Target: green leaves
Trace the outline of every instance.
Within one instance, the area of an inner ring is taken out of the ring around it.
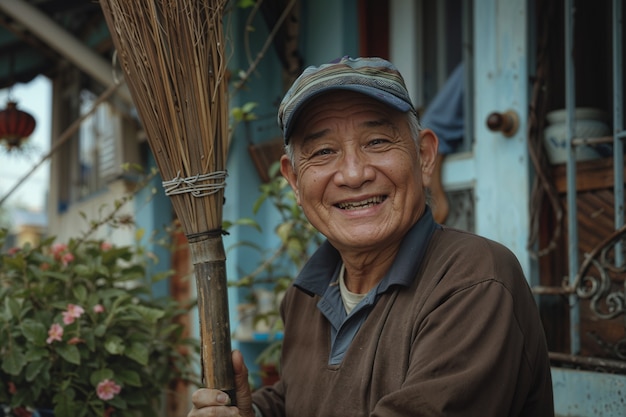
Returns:
[[[105,348],[107,352],[113,355],[122,355],[125,349],[124,340],[118,336],[114,335],[112,336],[108,336],[104,344],[104,348]]]
[[[249,8],[254,6],[255,4],[255,0],[238,0],[237,3],[237,7],[242,8]]]
[[[26,364],[26,360],[25,356],[21,350],[15,347],[10,349],[4,354],[2,362],[2,370],[10,375],[19,375],[23,368]]]
[[[16,299],[8,298],[8,297],[4,299],[5,308],[4,311],[6,315],[4,320],[10,320],[14,318],[20,317],[20,306],[17,300]]]
[[[150,351],[144,342],[133,342],[129,345],[125,343],[124,339],[118,336],[108,336],[104,344],[106,351],[112,355],[123,355],[144,366],[148,365]]]
[[[143,320],[147,320],[151,323],[157,323],[158,320],[164,317],[165,311],[161,309],[153,308],[148,307],[139,305],[134,305],[130,308],[140,314]]]
[[[65,389],[55,395],[54,400],[55,405],[54,412],[55,417],[73,416],[82,417],[87,415],[87,409],[84,405],[75,400],[75,392],[71,389]]]
[[[92,372],[90,376],[90,383],[95,387],[102,381],[106,379],[110,380],[114,378],[114,372],[110,369],[105,369],[107,368],[103,369],[102,369]]]
[[[22,332],[28,341],[37,346],[44,345],[46,340],[47,334],[47,330],[44,325],[40,322],[35,321],[30,319],[25,319],[22,323]]]
[[[75,299],[81,304],[83,304],[87,299],[87,290],[85,286],[81,285],[76,286],[72,288],[72,293]]]
[[[79,365],[81,364],[81,359],[80,354],[78,349],[75,345],[65,344],[55,344],[55,350],[63,359],[72,364]]]
[[[25,376],[27,381],[31,382],[35,380],[37,376],[41,374],[46,367],[46,361],[42,360],[36,360],[38,361],[29,362],[26,368]]]
[[[148,365],[149,355],[149,351],[144,344],[140,343],[132,343],[129,349],[126,350],[125,355],[140,364],[145,366]]]
[[[254,109],[259,105],[255,102],[247,102],[241,107],[235,107],[231,109],[231,115],[235,122],[242,122],[256,120],[258,116],[254,113]]]
[[[13,407],[24,406],[54,409],[55,417],[103,415],[108,408],[114,408],[114,415],[135,415],[138,410],[147,415],[158,415],[158,400],[162,391],[175,379],[182,376],[191,377],[199,384],[196,373],[199,348],[197,339],[190,345],[183,339],[181,325],[172,321],[178,314],[186,314],[191,306],[184,307],[169,298],[153,299],[151,283],[169,278],[173,271],[160,271],[155,274],[148,274],[147,262],[153,261],[141,247],[116,247],[101,241],[70,242],[66,244],[56,244],[53,239],[46,239],[38,246],[29,246],[0,255],[0,401]],[[97,386],[106,379],[122,388],[109,400],[98,397]],[[183,357],[178,350],[183,345],[192,353]],[[5,234],[0,229],[0,248]],[[168,367],[175,362],[177,367]]]
[[[137,387],[141,387],[142,383],[141,382],[141,378],[138,372],[130,370],[121,370],[116,374],[116,378],[125,385]]]
[[[277,173],[281,165],[274,162],[268,173],[271,180],[260,185],[260,194],[252,208],[254,215],[261,214],[259,223],[252,219],[242,219],[228,223],[228,226],[239,225],[257,225],[271,217],[277,225],[274,230],[279,243],[270,248],[247,241],[239,241],[235,245],[243,246],[259,253],[258,265],[251,271],[245,271],[235,280],[228,281],[230,286],[248,288],[254,293],[256,289],[271,290],[275,299],[279,299],[291,282],[297,272],[309,258],[312,253],[323,241],[322,235],[309,223],[297,201],[294,193],[286,179]],[[281,330],[282,326],[278,309],[279,304],[275,303],[269,311],[257,312],[253,317],[253,324],[263,322],[269,325],[269,333]],[[259,356],[259,361],[275,360],[280,350],[281,340],[270,346]],[[261,208],[271,210],[271,213],[261,212]]]

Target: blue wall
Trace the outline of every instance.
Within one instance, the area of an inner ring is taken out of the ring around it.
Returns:
[[[356,57],[359,53],[358,9],[356,0],[337,1],[333,0],[302,1],[302,23],[301,46],[306,65],[318,65],[346,55]]]
[[[169,228],[172,224],[173,210],[170,199],[163,191],[160,175],[156,175],[151,180],[134,198],[135,212],[135,220],[137,229],[143,229],[145,233],[140,242],[142,247],[156,255],[158,263],[148,261],[147,272],[148,276],[152,276],[157,273],[166,271],[171,268],[171,260],[172,254],[169,248],[158,242],[169,242]],[[154,296],[159,297],[169,295],[169,280],[162,280],[152,286]],[[156,167],[156,162],[151,152],[149,152],[149,158],[147,172]],[[159,191],[152,194],[153,188]]]
[[[246,217],[252,217],[262,226],[263,234],[249,227],[235,226],[229,230],[230,235],[223,237],[227,253],[227,276],[230,281],[236,280],[256,268],[261,260],[259,252],[244,246],[235,246],[241,242],[252,242],[263,248],[277,247],[280,242],[274,232],[279,220],[278,213],[268,204],[264,204],[255,216],[252,206],[259,196],[260,179],[248,152],[248,143],[260,143],[282,136],[276,121],[278,106],[288,86],[284,86],[282,80],[282,67],[272,46],[263,58],[244,89],[231,93],[230,107],[240,107],[249,101],[259,103],[255,109],[258,119],[247,126],[242,125],[236,126],[229,151],[227,167],[229,174],[225,195],[224,220],[234,221]],[[338,2],[330,0],[302,2],[301,48],[300,52],[304,59],[305,65],[320,64],[344,55],[356,56],[358,52],[358,29],[356,0]],[[248,70],[249,64],[244,46],[244,30],[249,10],[238,10],[230,22],[233,49],[229,67],[235,79],[238,72]],[[269,30],[261,17],[257,16],[253,23],[254,31],[250,36],[250,49],[254,60],[267,38]],[[254,361],[266,344],[233,340],[233,347],[242,351],[252,374],[258,369]],[[231,287],[229,291],[229,304],[232,332],[238,325],[237,305],[246,302],[246,292]]]
[[[626,402],[625,398],[626,388],[626,375],[611,374],[553,367],[552,372],[556,416],[603,417],[623,417],[626,413]]]
[[[259,187],[261,182],[248,151],[249,143],[258,144],[281,135],[276,122],[277,107],[283,90],[281,73],[282,69],[273,47],[270,47],[246,86],[238,91],[231,91],[230,100],[230,107],[240,107],[249,102],[259,103],[254,112],[259,119],[246,125],[240,124],[235,127],[228,155],[227,169],[229,174],[225,191],[225,203],[223,220],[232,221],[242,218],[254,218],[263,227],[263,234],[250,227],[233,226],[224,238],[224,243],[227,253],[227,274],[229,281],[235,281],[255,269],[261,259],[258,252],[246,246],[237,246],[242,242],[252,242],[261,247],[271,247],[277,244],[273,231],[276,221],[275,214],[265,207],[257,214],[253,214],[253,206],[260,194]],[[246,23],[250,9],[237,11],[230,23],[234,49],[231,55],[229,68],[236,82],[238,72],[249,69],[249,63],[243,46]],[[256,374],[258,368],[255,363],[256,358],[265,345],[233,340],[233,348],[241,350],[252,375]],[[266,24],[258,15],[253,24],[254,30],[249,37],[253,60],[261,49],[268,35]],[[229,292],[229,310],[232,333],[239,325],[237,305],[246,302],[247,291],[230,287]]]

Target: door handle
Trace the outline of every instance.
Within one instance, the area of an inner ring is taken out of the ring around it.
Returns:
[[[501,132],[504,136],[509,137],[513,136],[517,131],[519,127],[519,117],[517,113],[513,110],[508,110],[502,113],[498,112],[493,112],[488,115],[486,123],[490,131],[497,132]]]

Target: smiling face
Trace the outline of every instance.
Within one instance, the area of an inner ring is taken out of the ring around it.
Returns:
[[[421,131],[418,149],[411,134],[406,115],[362,94],[341,91],[325,94],[311,101],[300,114],[290,141],[293,148],[293,163],[285,155],[281,161],[281,171],[290,183],[307,218],[340,251],[395,251],[406,232],[418,220],[425,210],[425,196],[423,188],[429,181],[436,154],[437,138],[429,129]]]

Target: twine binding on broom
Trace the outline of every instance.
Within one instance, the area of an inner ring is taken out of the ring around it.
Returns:
[[[198,174],[194,176],[185,178],[181,178],[181,172],[177,171],[177,176],[171,180],[163,181],[162,185],[167,196],[188,193],[195,197],[202,197],[214,194],[225,188],[226,184],[225,180],[228,175],[226,170],[221,170],[206,174]],[[209,183],[201,183],[209,180]]]
[[[213,239],[219,238],[223,235],[228,235],[229,233],[223,229],[219,228],[197,233],[190,233],[185,235],[190,243],[194,243],[200,241],[200,240]]]

